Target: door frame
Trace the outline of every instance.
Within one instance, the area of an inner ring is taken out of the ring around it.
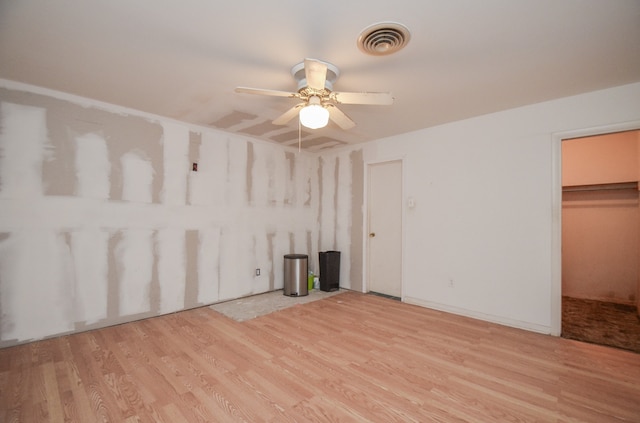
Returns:
[[[401,205],[401,256],[400,283],[401,301],[404,301],[404,293],[405,241],[405,219],[406,215],[405,202],[405,173],[405,155],[397,157],[392,157],[379,160],[364,161],[364,183],[363,214],[363,236],[362,240],[363,244],[362,259],[363,267],[362,278],[363,276],[362,292],[366,294],[369,290],[369,244],[368,240],[369,228],[369,218],[370,206],[369,202],[370,180],[370,170],[372,166],[392,162],[399,162],[401,167]]]
[[[633,130],[640,130],[640,120],[631,121],[596,127],[552,133],[552,206],[551,239],[551,303],[550,329],[551,335],[560,336],[562,324],[562,141],[575,138],[579,138]]]

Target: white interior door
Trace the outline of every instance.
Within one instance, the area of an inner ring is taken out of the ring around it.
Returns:
[[[402,296],[402,161],[391,161],[368,165],[369,186],[368,195],[368,241],[367,245],[368,257],[367,273],[368,277],[367,290],[398,297]]]

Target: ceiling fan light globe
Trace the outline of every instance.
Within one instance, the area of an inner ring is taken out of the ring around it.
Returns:
[[[300,121],[302,125],[310,129],[318,129],[324,127],[328,124],[329,116],[329,111],[325,108],[320,105],[315,104],[311,104],[301,109],[299,115]]]

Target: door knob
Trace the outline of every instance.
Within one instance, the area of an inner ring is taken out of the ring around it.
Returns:
[[[375,237],[375,233],[373,232],[372,231],[369,235],[370,239],[371,238]]]

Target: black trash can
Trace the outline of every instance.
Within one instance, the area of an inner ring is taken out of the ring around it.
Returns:
[[[320,283],[320,290],[328,292],[337,290],[339,289],[340,267],[340,251],[327,251],[325,252],[319,252],[319,267],[320,273],[319,277]]]
[[[284,256],[284,295],[289,296],[304,296],[308,295],[308,256],[304,254],[288,254]]]

